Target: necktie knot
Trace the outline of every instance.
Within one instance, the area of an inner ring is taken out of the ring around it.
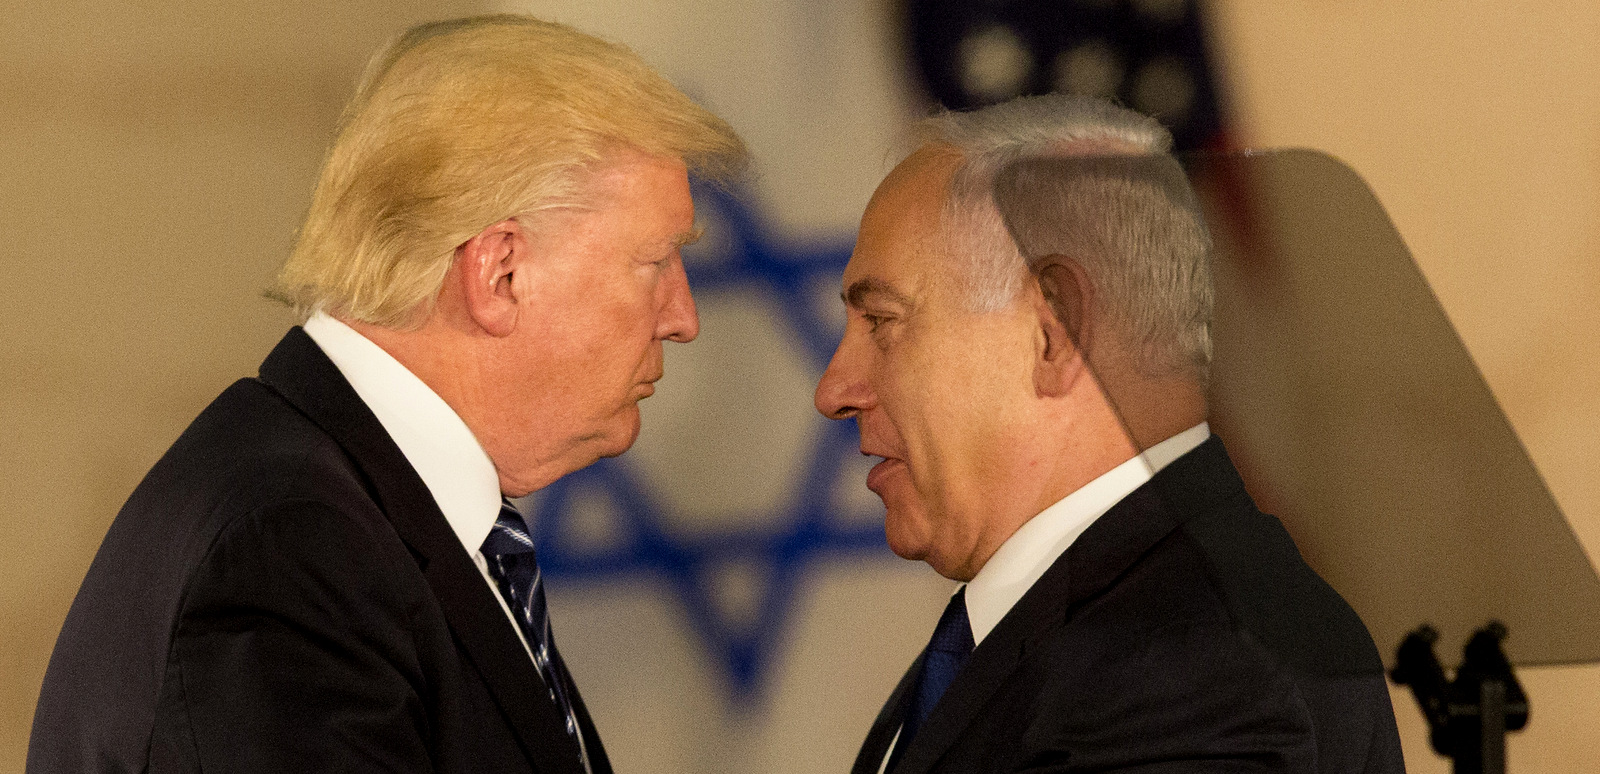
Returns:
[[[482,546],[482,551],[486,557],[501,556],[519,556],[535,553],[534,543],[523,517],[508,500],[503,500],[501,509],[496,521]]]
[[[975,641],[964,601],[964,586],[951,599],[940,619],[928,646],[929,651],[953,655],[963,660],[975,649]]]
[[[922,666],[915,692],[907,706],[899,741],[889,764],[891,771],[920,728],[927,720],[942,696],[954,681],[975,647],[975,643],[964,601],[965,586],[954,594],[941,617],[923,657]]]

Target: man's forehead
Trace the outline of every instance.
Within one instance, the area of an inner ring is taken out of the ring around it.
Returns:
[[[883,206],[870,210],[863,222],[854,250],[843,276],[843,297],[847,304],[858,306],[869,300],[909,302],[916,294],[931,257],[933,231],[937,228],[937,218],[925,218],[913,208],[894,206]]]
[[[894,304],[909,310],[929,302],[927,296],[941,281],[941,273],[950,270],[936,234],[927,233],[907,221],[899,221],[893,233],[872,235],[864,230],[842,278],[843,292],[841,296],[847,305],[857,309],[868,304]]]
[[[957,162],[949,149],[938,146],[925,146],[897,166],[879,186],[865,212],[854,252],[844,275],[844,301],[856,307],[870,300],[887,301],[909,306],[930,283],[929,273],[943,269],[941,215],[950,178]]]

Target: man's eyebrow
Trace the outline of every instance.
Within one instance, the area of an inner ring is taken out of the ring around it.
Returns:
[[[704,228],[699,226],[671,236],[661,241],[652,241],[639,246],[639,259],[653,262],[660,258],[663,252],[671,252],[694,243],[700,239],[704,232]]]
[[[888,283],[880,279],[868,276],[853,283],[840,295],[846,305],[853,308],[858,308],[865,304],[871,297],[883,297],[892,302],[907,306],[911,306],[911,299],[907,296],[894,288]]]
[[[705,230],[703,226],[697,226],[689,230],[681,233],[672,238],[672,243],[674,247],[684,247],[695,243],[701,239]]]

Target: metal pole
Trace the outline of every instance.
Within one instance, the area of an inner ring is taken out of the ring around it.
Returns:
[[[1506,685],[1501,679],[1485,678],[1480,684],[1480,735],[1482,766],[1482,774],[1506,774]]]

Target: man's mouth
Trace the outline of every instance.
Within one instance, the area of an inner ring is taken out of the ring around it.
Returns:
[[[654,383],[662,378],[662,374],[659,373],[642,381],[638,384],[639,394],[637,400],[641,400],[652,396],[655,391]]]
[[[905,471],[906,467],[904,461],[894,458],[886,458],[875,466],[867,473],[866,482],[868,489],[881,495],[883,486],[888,479]]]

